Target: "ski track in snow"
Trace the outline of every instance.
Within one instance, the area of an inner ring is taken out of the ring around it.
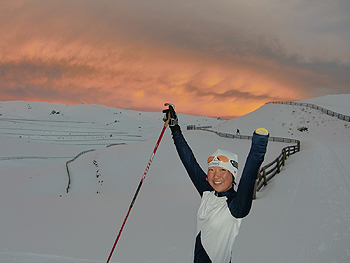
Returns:
[[[283,216],[277,229],[276,234],[279,233],[281,227],[284,222],[287,215],[293,203],[298,191],[300,182],[301,180],[301,179],[299,176],[297,184],[294,190],[293,196]]]
[[[332,158],[332,159],[336,165],[339,169],[338,170],[342,178],[347,189],[347,194],[350,195],[350,181],[349,174],[338,155],[335,151],[331,146],[327,146],[331,154]]]

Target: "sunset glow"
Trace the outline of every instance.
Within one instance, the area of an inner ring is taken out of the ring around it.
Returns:
[[[271,15],[270,8],[247,8],[248,2],[213,1],[194,1],[196,8],[186,1],[174,3],[166,1],[79,1],[40,1],[14,0],[2,1],[0,31],[0,100],[20,100],[57,102],[67,104],[99,104],[111,107],[150,111],[162,111],[164,102],[172,102],[180,113],[217,117],[232,117],[246,114],[269,101],[292,101],[334,93],[350,93],[350,80],[348,76],[350,65],[349,32],[335,31],[329,32],[325,29],[322,36],[315,36],[314,40],[307,39],[313,32],[312,25],[299,26],[299,23],[284,25],[292,32],[296,32],[300,38],[286,35],[284,30],[276,26],[276,21],[292,20],[289,6],[276,6],[284,17]],[[348,13],[340,8],[330,14],[338,23],[349,24]],[[331,34],[339,36],[336,41],[328,41]],[[294,8],[299,8],[299,2],[294,2]],[[214,7],[217,15],[210,15]]]

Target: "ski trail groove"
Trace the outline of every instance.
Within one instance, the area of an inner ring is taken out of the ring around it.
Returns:
[[[348,174],[341,160],[338,156],[336,152],[331,147],[327,146],[331,154],[332,158],[336,164],[339,169],[339,173],[340,173],[345,185],[347,189],[347,193],[350,194],[350,179]]]
[[[288,206],[286,211],[283,216],[277,229],[277,232],[275,233],[279,233],[281,227],[291,207],[291,206],[293,203],[299,188],[300,182],[300,178],[299,176],[298,182],[295,188],[293,196]]]

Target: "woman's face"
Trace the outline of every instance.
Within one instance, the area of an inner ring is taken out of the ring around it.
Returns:
[[[221,167],[218,166],[208,167],[208,180],[209,184],[213,187],[215,191],[220,192],[224,192],[232,188],[233,184],[233,177],[230,171]]]

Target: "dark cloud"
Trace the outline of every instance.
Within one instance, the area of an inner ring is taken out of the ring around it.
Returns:
[[[187,90],[191,92],[194,92],[196,96],[200,97],[204,97],[211,96],[216,100],[228,99],[241,99],[245,100],[270,101],[275,100],[277,99],[266,94],[258,95],[252,92],[243,92],[238,89],[227,90],[221,93],[215,91],[215,87],[206,90],[199,88],[197,88],[191,85],[187,85],[189,86],[186,86]]]
[[[24,86],[28,83],[38,82],[47,85],[51,85],[54,81],[58,81],[64,78],[76,78],[85,77],[94,74],[96,70],[92,67],[85,65],[71,65],[66,61],[53,61],[27,60],[29,61],[24,60],[22,61],[2,63],[0,65],[0,80],[3,85],[14,86]]]

